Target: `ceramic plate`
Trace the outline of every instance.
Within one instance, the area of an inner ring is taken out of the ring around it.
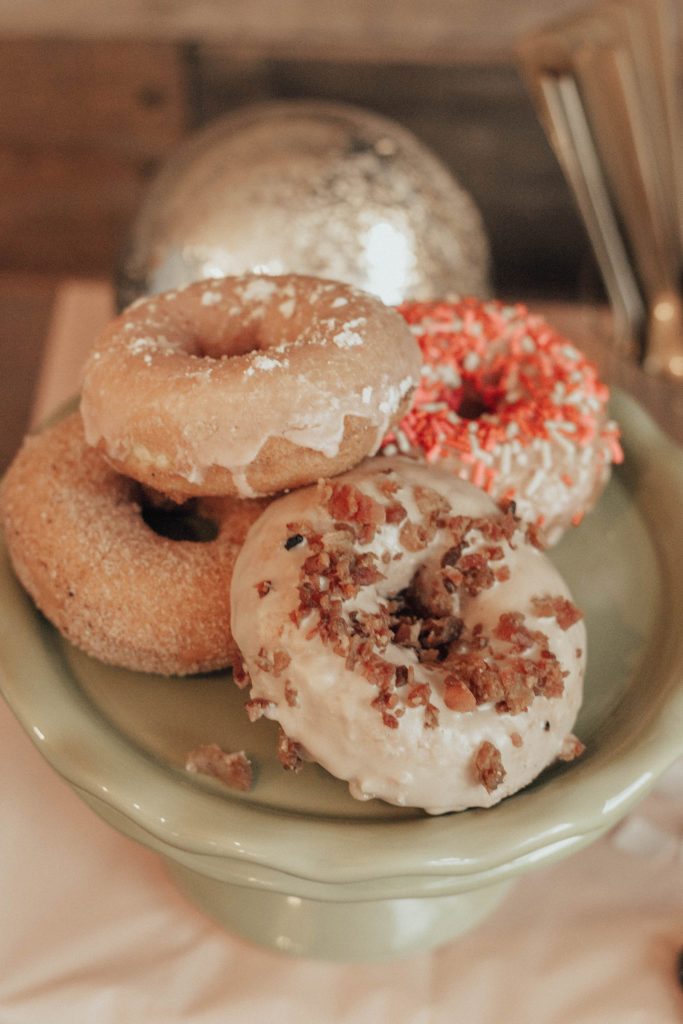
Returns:
[[[597,508],[551,554],[586,614],[589,659],[584,704],[575,730],[587,747],[582,759],[547,770],[534,784],[494,808],[433,817],[376,802],[354,802],[344,785],[312,764],[295,776],[284,772],[275,756],[276,725],[265,720],[250,725],[243,709],[244,696],[226,673],[184,680],[146,676],[104,666],[75,651],[37,612],[13,576],[4,547],[0,554],[0,687],[18,719],[47,760],[82,794],[134,826],[138,839],[222,860],[233,879],[266,884],[273,874],[348,888],[349,892],[396,896],[413,895],[418,879],[422,891],[454,891],[561,856],[600,835],[645,795],[658,776],[683,752],[683,534],[683,453],[666,439],[632,400],[616,393],[612,410],[622,426],[626,460],[616,471]],[[215,781],[184,771],[186,752],[205,743],[217,743],[226,750],[245,749],[255,765],[255,784],[249,794],[236,794]]]

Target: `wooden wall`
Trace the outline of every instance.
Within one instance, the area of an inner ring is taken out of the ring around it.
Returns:
[[[153,43],[30,39],[0,39],[0,270],[30,270],[59,273],[108,272],[147,177],[184,134],[189,123],[186,69],[181,49],[173,45]]]
[[[442,157],[479,204],[492,243],[496,284],[499,291],[567,295],[600,290],[591,254],[569,192],[516,70],[513,51],[516,35],[548,17],[548,6],[539,0],[334,0],[288,0],[266,4],[256,0],[206,1],[196,4],[167,0],[0,0],[0,271],[110,275],[149,177],[186,133],[240,104],[263,99],[310,97],[356,103],[399,120]],[[554,16],[587,0],[557,0]]]

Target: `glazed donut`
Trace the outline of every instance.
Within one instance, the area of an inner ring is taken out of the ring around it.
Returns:
[[[232,587],[232,631],[244,659],[235,672],[238,683],[251,687],[246,706],[252,720],[264,716],[280,723],[280,760],[293,769],[309,758],[349,784],[351,795],[442,813],[476,806],[489,807],[527,784],[557,758],[571,759],[582,748],[571,732],[582,698],[586,637],[582,618],[557,570],[510,510],[504,514],[483,491],[443,470],[401,458],[376,457],[343,476],[275,499],[251,528],[236,561]]]
[[[0,490],[0,518],[15,573],[39,609],[74,645],[102,661],[140,671],[184,675],[214,670],[231,664],[237,655],[230,629],[229,585],[236,553],[249,526],[266,505],[266,500],[246,501],[230,498],[199,501],[189,525],[208,529],[211,540],[170,540],[171,528],[166,523],[164,536],[146,523],[159,524],[161,517],[178,526],[178,516],[144,497],[141,485],[114,472],[98,451],[86,445],[80,416],[76,411],[40,434],[28,437],[9,467]]]
[[[518,516],[536,525],[545,544],[553,544],[595,504],[610,476],[611,464],[622,461],[618,430],[607,414],[608,388],[600,381],[596,368],[575,346],[521,304],[505,305],[499,301],[468,298],[455,302],[405,303],[400,310],[416,336],[423,355],[422,377],[411,408],[384,441],[383,452],[390,455],[400,452],[447,468],[487,491],[501,505],[514,499]]]
[[[376,299],[348,285],[300,275],[269,276],[249,275],[204,281],[137,302],[105,328],[97,340],[84,370],[81,407],[88,443],[101,447],[115,468],[171,496],[232,493],[249,498],[299,486],[344,471],[378,449],[386,431],[406,412],[421,369],[420,351],[401,316]]]

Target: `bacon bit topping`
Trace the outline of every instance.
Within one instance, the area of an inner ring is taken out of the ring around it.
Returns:
[[[362,543],[371,543],[377,527],[384,523],[386,517],[385,506],[350,483],[336,483],[332,481],[324,481],[319,484],[319,500],[321,505],[326,508],[332,519],[355,525],[358,539]]]
[[[575,736],[571,733],[564,741],[561,749],[557,756],[559,761],[569,762],[577,758],[583,754],[585,750],[585,745]]]
[[[233,665],[232,671],[234,682],[240,689],[244,689],[252,684],[249,674],[244,665],[240,660]]]
[[[392,497],[398,489],[398,481],[387,473],[385,477],[379,479],[378,484],[379,490],[387,497]]]
[[[540,524],[529,523],[526,528],[525,537],[527,542],[539,550],[546,550],[547,546],[540,536]]]
[[[475,652],[469,652],[447,659],[446,666],[449,671],[465,685],[474,696],[477,704],[493,703],[497,706],[505,699],[506,692],[500,670],[494,661],[489,661],[483,656]]]
[[[260,598],[265,597],[270,591],[272,587],[272,582],[268,580],[263,580],[255,585],[257,592]]]
[[[407,512],[404,506],[398,502],[393,502],[386,507],[386,522],[390,524],[397,524],[403,521],[407,517]]]
[[[247,792],[251,787],[253,779],[251,763],[244,751],[229,753],[225,752],[216,744],[202,745],[187,754],[185,767],[187,771],[200,773],[217,779],[234,789],[238,791]]]
[[[494,791],[504,780],[506,773],[502,763],[502,759],[499,749],[489,741],[484,741],[479,747],[474,758],[474,768],[477,778],[489,793]]]
[[[475,696],[464,683],[452,676],[447,676],[445,680],[444,698],[444,702],[450,710],[461,712],[469,712],[475,710],[477,706],[477,702]]]
[[[399,542],[402,548],[411,553],[415,553],[424,549],[432,538],[429,529],[423,525],[408,520],[404,524],[399,533]]]
[[[541,654],[538,664],[537,678],[534,684],[534,693],[549,698],[560,697],[564,691],[564,678],[568,673],[562,669],[555,655],[548,650],[544,650]]]
[[[432,729],[438,728],[439,722],[439,710],[433,703],[428,703],[425,708],[424,715],[424,724],[425,728]]]
[[[302,769],[304,761],[303,754],[303,749],[300,744],[289,739],[280,726],[279,733],[277,751],[278,758],[285,769],[292,772],[297,773]]]
[[[421,450],[430,464],[454,455],[468,464],[472,482],[491,492],[504,449],[510,450],[512,441],[521,451],[535,441],[571,443],[585,448],[600,437],[605,458],[619,464],[623,459],[617,427],[603,418],[609,389],[600,381],[596,367],[570,342],[554,330],[542,317],[531,315],[523,304],[510,305],[468,297],[459,301],[408,302],[398,307],[416,337],[424,358],[422,376],[409,411],[383,442],[383,449],[407,452]],[[565,473],[564,485],[571,484]]]
[[[291,657],[285,650],[277,649],[273,655],[272,669],[273,673],[277,678],[289,665],[291,661]]]
[[[404,710],[423,708],[424,728],[435,728],[440,720],[436,692],[450,712],[467,713],[488,702],[500,713],[516,714],[526,710],[538,693],[550,698],[563,693],[565,677],[544,633],[530,630],[521,611],[503,614],[490,634],[479,623],[467,630],[459,613],[461,599],[495,586],[497,579],[505,576],[504,551],[524,535],[512,502],[501,515],[476,518],[452,515],[449,506],[430,488],[415,488],[415,501],[424,517],[418,524],[406,518],[404,506],[397,502],[394,481],[389,472],[377,492],[388,496],[386,506],[349,484],[322,481],[318,486],[319,499],[333,521],[327,533],[316,532],[310,525],[289,524],[305,536],[309,548],[300,568],[297,604],[290,617],[309,639],[317,637],[343,660],[346,669],[360,673],[373,688],[367,699],[389,729],[398,729]],[[409,586],[395,597],[374,601],[372,613],[358,599],[364,589],[384,580],[382,557],[361,548],[387,520],[386,509],[401,509],[399,534],[410,550],[422,548],[438,535],[445,540],[442,550],[419,565]],[[279,675],[290,665],[285,653],[260,650],[255,660],[263,670]],[[563,618],[569,614],[560,602],[544,598],[542,607]],[[298,695],[285,680],[285,701],[295,703]],[[256,718],[267,709],[254,702],[247,710]],[[406,649],[406,660],[396,665],[396,648]],[[393,661],[386,655],[391,647]]]
[[[424,518],[432,521],[441,519],[450,513],[450,506],[446,498],[434,489],[421,486],[414,486],[414,496],[419,513]]]
[[[406,701],[407,705],[411,707],[417,707],[421,705],[428,705],[431,695],[431,686],[427,683],[421,683],[413,686],[407,696]]]
[[[519,748],[523,747],[523,739],[520,733],[516,732],[510,733],[510,739],[514,747]]]
[[[301,533],[297,533],[288,537],[284,545],[286,550],[290,550],[295,547],[304,542],[304,537]]]
[[[454,567],[458,562],[462,554],[464,546],[464,541],[461,541],[460,543],[449,548],[443,555],[440,562],[441,568],[447,568]]]
[[[544,595],[533,598],[532,605],[535,613],[539,618],[555,618],[561,629],[566,630],[583,618],[583,612],[571,601],[561,596]]]
[[[484,590],[491,588],[495,581],[495,576],[484,553],[474,553],[465,556],[460,560],[459,568],[465,590],[471,596],[475,596]]]
[[[523,625],[524,620],[524,616],[521,612],[502,613],[493,634],[498,638],[507,642],[522,650],[529,648],[534,645],[535,639],[534,634]]]
[[[253,698],[245,703],[245,708],[250,721],[253,723],[263,717],[268,709],[275,707],[274,702],[264,698]]]
[[[414,670],[413,666],[409,666],[402,664],[396,665],[395,676],[395,684],[397,688],[408,685],[412,685],[414,680]]]
[[[284,650],[276,650],[270,653],[267,648],[261,647],[254,659],[255,664],[264,672],[271,673],[277,676],[289,665],[291,658]]]
[[[284,685],[284,693],[287,704],[291,707],[298,706],[299,702],[297,689],[292,684],[290,680],[286,678]]]

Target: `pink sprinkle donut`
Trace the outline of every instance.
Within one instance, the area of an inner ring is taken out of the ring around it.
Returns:
[[[276,276],[248,274],[200,282],[136,302],[102,331],[84,369],[81,408],[88,443],[101,449],[115,469],[171,496],[236,494],[244,498],[270,494],[316,481],[321,476],[342,472],[378,450],[384,436],[407,410],[419,377],[421,361],[418,346],[400,314],[377,299],[346,284],[295,274]]]
[[[411,408],[384,440],[383,454],[400,453],[443,466],[488,492],[502,506],[514,500],[518,516],[535,525],[544,544],[553,544],[595,504],[609,477],[612,463],[622,462],[618,428],[607,416],[608,387],[600,381],[596,368],[573,343],[557,333],[541,316],[530,313],[524,305],[468,298],[459,301],[411,302],[399,307],[423,351],[422,377]]]

